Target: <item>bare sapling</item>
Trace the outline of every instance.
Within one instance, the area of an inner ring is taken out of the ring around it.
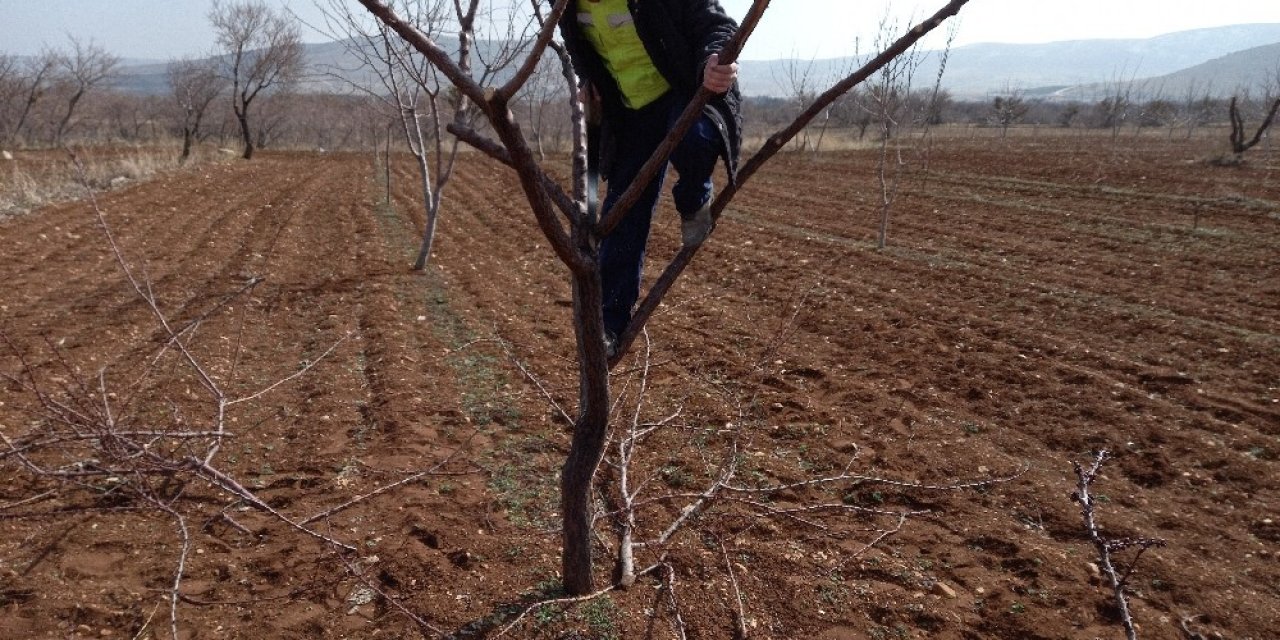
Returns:
[[[402,140],[414,160],[421,192],[424,223],[419,248],[412,268],[417,271],[425,270],[433,249],[440,212],[446,188],[452,176],[460,145],[458,138],[446,134],[446,122],[468,129],[474,125],[475,114],[469,102],[448,94],[435,66],[380,22],[369,23],[368,14],[355,15],[343,2],[330,0],[319,6],[328,24],[320,29],[345,46],[347,53],[360,63],[360,69],[325,69],[326,75],[355,90],[376,99],[389,111]],[[399,0],[393,7],[397,14],[406,17],[412,27],[433,40],[442,38],[445,28],[461,24],[460,33],[474,33],[477,17],[478,2],[462,7],[446,0]],[[474,38],[460,37],[455,55],[456,66],[483,84],[488,83],[512,63],[524,42],[523,34],[508,33],[503,46],[480,55],[475,49]],[[377,81],[365,82],[358,79],[361,72],[370,72]],[[385,170],[390,184],[391,156],[387,153]]]
[[[879,190],[879,220],[877,232],[877,249],[886,249],[892,208],[897,199],[902,173],[906,165],[902,155],[902,148],[891,142],[899,127],[903,126],[912,92],[914,74],[923,60],[914,45],[909,49],[880,68],[866,95],[867,101],[865,107],[878,127],[880,135],[876,174]],[[879,50],[892,38],[897,26],[886,16],[881,22],[873,47]]]
[[[1071,498],[1079,505],[1086,534],[1098,554],[1100,571],[1111,587],[1113,599],[1128,640],[1138,640],[1137,632],[1129,606],[1128,588],[1129,580],[1143,554],[1150,548],[1164,546],[1165,540],[1149,538],[1111,538],[1104,536],[1097,522],[1096,499],[1092,491],[1103,464],[1109,457],[1109,452],[1103,450],[1096,453],[1092,464],[1087,468],[1078,463],[1072,462],[1077,478],[1077,487]],[[1131,549],[1137,549],[1127,564],[1119,560],[1118,554]]]
[[[575,136],[572,186],[564,190],[539,163],[512,111],[513,100],[536,69],[545,50],[553,47],[556,26],[572,1],[560,0],[534,5],[547,7],[544,17],[524,60],[513,66],[515,73],[501,85],[484,86],[459,66],[441,45],[398,15],[387,2],[380,0],[360,0],[361,4],[429,60],[443,77],[481,113],[497,139],[490,138],[474,129],[451,124],[449,130],[469,144],[511,167],[516,173],[536,221],[555,255],[568,269],[572,286],[574,321],[578,355],[579,400],[570,449],[561,475],[562,577],[566,591],[573,597],[593,593],[593,480],[609,445],[611,400],[609,371],[627,352],[671,287],[698,251],[698,246],[683,247],[648,291],[619,340],[617,356],[610,362],[604,344],[599,242],[617,226],[657,174],[713,95],[708,89],[700,87],[668,135],[613,207],[597,217],[586,205],[586,162],[583,108],[575,98],[572,102]],[[954,0],[900,37],[878,55],[820,95],[790,125],[769,137],[761,149],[740,168],[735,180],[720,192],[710,208],[716,221],[744,184],[770,159],[841,95],[871,76],[961,9],[968,0]],[[737,32],[720,53],[720,64],[732,63],[769,6],[768,0],[755,0]],[[689,507],[692,515],[722,492],[732,493],[732,465],[726,465],[724,477],[705,498],[694,498]],[[566,65],[563,74],[577,86],[573,70]]]

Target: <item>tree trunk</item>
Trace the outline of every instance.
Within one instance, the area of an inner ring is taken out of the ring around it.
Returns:
[[[441,199],[438,189],[433,191],[430,182],[431,178],[425,155],[417,155],[419,167],[425,210],[424,228],[420,248],[413,267],[414,271],[420,271],[426,268],[432,250]]]
[[[571,595],[584,595],[593,592],[592,561],[592,496],[593,477],[604,455],[610,410],[608,364],[603,344],[602,291],[598,267],[598,250],[590,248],[589,269],[574,271],[573,281],[575,325],[579,352],[580,404],[570,451],[562,470],[561,487],[562,534],[563,538],[562,572],[564,589]]]
[[[241,131],[242,141],[244,148],[242,158],[246,160],[251,159],[255,148],[247,117],[247,109],[242,110],[236,110],[236,115]]]
[[[189,158],[191,152],[192,144],[193,132],[190,127],[184,127],[183,132],[183,144],[181,153],[178,160],[180,164],[184,164]]]

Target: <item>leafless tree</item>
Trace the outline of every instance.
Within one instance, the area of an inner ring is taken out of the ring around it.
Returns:
[[[1243,162],[1243,154],[1258,144],[1262,139],[1280,111],[1280,97],[1271,98],[1259,125],[1251,137],[1247,135],[1244,119],[1241,113],[1239,96],[1233,96],[1229,102],[1229,113],[1231,128],[1229,139],[1231,149],[1230,153],[1215,159],[1213,163],[1224,166],[1237,166]]]
[[[1183,95],[1179,108],[1178,118],[1186,133],[1186,139],[1190,139],[1197,128],[1209,123],[1215,110],[1215,103],[1212,85],[1208,84],[1202,87],[1197,82],[1191,82],[1188,86]]]
[[[193,144],[201,139],[201,127],[208,107],[227,87],[226,79],[219,75],[216,66],[208,59],[185,58],[172,61],[167,68],[167,77],[172,97],[178,109],[183,140],[182,150],[179,157],[179,163],[185,162],[189,158]]]
[[[327,23],[325,30],[345,45],[349,54],[376,77],[378,87],[366,86],[352,79],[351,70],[329,69],[326,74],[383,102],[391,112],[418,170],[425,214],[420,248],[413,266],[414,270],[424,270],[431,254],[445,188],[451,179],[460,141],[445,135],[445,113],[450,111],[453,125],[471,128],[475,115],[468,102],[447,93],[438,72],[428,59],[395,35],[382,23],[369,24],[368,16],[357,17],[341,2],[330,0],[321,7]],[[479,2],[455,3],[444,0],[396,0],[391,9],[405,18],[411,27],[432,40],[439,40],[447,27],[458,26],[459,38],[455,63],[478,83],[487,85],[514,60],[523,45],[524,37],[509,29],[501,46],[482,54],[476,50],[473,37],[478,16]],[[513,25],[520,21],[507,15],[506,24]]]
[[[219,46],[225,51],[223,72],[232,85],[232,107],[240,128],[244,159],[251,159],[255,148],[255,138],[251,127],[250,114],[251,106],[259,96],[292,84],[301,72],[303,63],[302,48],[297,24],[287,13],[274,11],[261,0],[216,0],[208,16],[214,28]]]
[[[604,348],[599,240],[613,230],[650,184],[711,97],[709,90],[700,88],[666,138],[613,207],[597,218],[586,204],[585,117],[580,103],[573,102],[575,150],[572,188],[567,193],[538,163],[511,109],[512,101],[554,39],[556,24],[573,2],[569,0],[554,0],[528,53],[511,79],[499,86],[482,86],[454,62],[443,47],[402,19],[383,0],[360,0],[361,4],[422,53],[454,87],[482,113],[498,139],[456,125],[449,127],[452,133],[515,170],[539,226],[554,253],[568,268],[572,284],[580,393],[571,446],[561,475],[562,575],[565,589],[572,595],[592,594],[593,480],[609,443],[611,402],[609,369],[627,353],[651,316],[697,252],[700,245],[683,247],[641,301],[628,328],[619,337],[617,354],[611,362]],[[911,29],[860,68],[833,85],[788,126],[769,137],[759,151],[741,167],[736,180],[719,193],[712,205],[713,219],[717,219],[745,183],[838,97],[880,70],[966,4],[967,0],[951,0],[942,9]],[[732,62],[768,7],[768,0],[755,0],[736,35],[720,54],[721,62]],[[731,480],[725,476],[686,509],[672,527],[677,529]],[[572,70],[560,49],[566,81],[577,82]]]
[[[817,90],[821,81],[814,70],[816,60],[812,58],[805,60],[793,57],[783,61],[781,71],[782,77],[774,80],[785,88],[792,115],[802,113],[813,103],[817,96]],[[802,152],[807,150],[818,151],[831,118],[831,111],[828,109],[823,112],[821,131],[816,142],[811,140],[808,127],[803,131],[797,140],[797,149]]]
[[[566,107],[568,99],[567,88],[558,65],[548,58],[544,58],[540,63],[524,89],[518,96],[525,104],[524,112],[540,161],[545,162],[548,143],[551,148],[558,149],[562,146],[568,113]]]
[[[114,74],[119,63],[118,58],[92,42],[84,43],[75,38],[70,38],[71,47],[68,52],[56,55],[56,82],[65,89],[66,104],[53,135],[52,143],[60,144],[71,125],[77,107],[88,92],[104,83]]]
[[[991,104],[992,120],[996,125],[1001,127],[1001,138],[1006,137],[1008,129],[1011,125],[1021,122],[1026,115],[1030,107],[1021,90],[1011,89],[1002,94],[994,97]]]
[[[1134,101],[1133,93],[1134,85],[1134,79],[1132,75],[1125,79],[1123,69],[1114,75],[1111,80],[1102,85],[1102,98],[1094,105],[1097,127],[1111,130],[1113,141],[1117,138],[1121,129],[1129,119]]]
[[[888,231],[892,206],[897,196],[902,170],[905,165],[900,148],[893,145],[891,140],[900,126],[907,124],[910,120],[907,106],[911,100],[913,78],[922,61],[917,46],[914,45],[881,67],[866,94],[867,100],[866,107],[869,111],[873,122],[878,125],[880,136],[880,146],[877,158],[877,178],[879,189],[879,221],[877,235],[877,248],[882,249],[887,247]],[[889,44],[897,30],[897,24],[886,16],[882,21],[873,42],[873,49],[880,50]]]

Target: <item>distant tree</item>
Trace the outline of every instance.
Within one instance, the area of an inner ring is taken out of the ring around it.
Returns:
[[[1081,108],[1079,104],[1074,102],[1064,106],[1058,115],[1057,122],[1060,127],[1065,128],[1070,128],[1075,120],[1081,112]]]
[[[224,60],[224,73],[232,85],[232,107],[239,125],[244,150],[243,159],[251,159],[255,148],[255,137],[251,127],[250,113],[252,104],[259,96],[292,84],[302,71],[303,62],[301,41],[297,24],[287,13],[274,11],[261,0],[215,0],[208,17],[214,28],[218,43],[226,53]]]
[[[1095,121],[1098,127],[1111,130],[1113,141],[1119,135],[1119,131],[1128,120],[1133,106],[1133,78],[1124,79],[1122,73],[1118,73],[1112,80],[1103,86],[1103,96],[1095,105]]]
[[[1229,103],[1229,113],[1231,128],[1229,140],[1231,148],[1231,153],[1215,158],[1214,163],[1223,166],[1239,166],[1243,161],[1243,154],[1258,144],[1274,121],[1280,108],[1280,97],[1267,96],[1271,103],[1262,120],[1252,137],[1247,137],[1244,119],[1241,114],[1238,96],[1233,96]]]
[[[5,54],[0,54],[0,147],[6,146],[13,136],[12,127],[15,125],[23,92],[22,88],[23,84],[22,68],[17,57]]]
[[[208,106],[226,89],[227,81],[219,73],[211,58],[197,60],[189,58],[172,61],[168,66],[167,75],[172,97],[177,106],[183,140],[182,150],[178,162],[183,163],[189,158],[193,144],[201,138],[201,128]]]
[[[446,115],[452,114],[453,125],[470,127],[475,121],[470,103],[440,80],[439,71],[427,58],[395,34],[384,24],[375,20],[370,24],[368,14],[359,19],[342,1],[328,0],[328,6],[322,6],[330,32],[345,45],[347,52],[377,79],[376,86],[365,86],[331,70],[330,75],[381,101],[391,114],[417,166],[424,210],[424,225],[421,243],[413,268],[420,271],[426,268],[431,254],[445,189],[452,176],[460,141],[446,136]],[[460,38],[456,61],[458,67],[481,83],[488,83],[512,61],[520,47],[510,45],[485,58],[479,55],[469,34],[474,32],[479,6],[478,1],[450,3],[445,0],[395,0],[394,6],[420,34],[432,38],[440,38],[446,26],[456,24],[467,37]],[[480,63],[478,72],[474,67],[478,58]],[[567,99],[566,89],[560,93]]]
[[[1019,122],[1025,117],[1030,107],[1026,101],[1021,91],[1013,90],[1004,95],[995,96],[991,104],[992,112],[992,121],[1001,128],[1001,138],[1005,137],[1010,126]]]
[[[560,148],[566,133],[565,123],[568,119],[567,107],[568,93],[558,62],[548,57],[540,61],[537,68],[526,86],[516,98],[525,103],[526,116],[540,161],[545,161],[547,141],[550,140],[552,148]]]
[[[108,80],[115,73],[120,59],[91,42],[86,44],[75,38],[70,38],[71,51],[56,55],[56,82],[64,91],[66,106],[54,132],[52,141],[56,144],[60,144],[71,125],[75,112],[85,95]]]
[[[775,81],[783,85],[790,107],[787,117],[792,117],[796,114],[802,113],[816,100],[819,81],[814,72],[815,59],[811,58],[806,61],[790,57],[782,62],[781,78],[775,78]],[[822,127],[816,144],[811,140],[809,128],[805,129],[797,141],[799,151],[812,150],[816,152],[819,148],[831,116],[830,109],[826,109],[822,116]]]
[[[1137,119],[1137,125],[1140,129],[1144,127],[1154,128],[1161,127],[1170,127],[1170,135],[1172,131],[1172,125],[1177,123],[1178,106],[1172,101],[1161,97],[1156,97],[1143,104]]]
[[[924,116],[923,120],[925,125],[939,125],[944,124],[947,110],[953,102],[952,94],[946,89],[939,88],[930,94],[929,98],[924,105]]]

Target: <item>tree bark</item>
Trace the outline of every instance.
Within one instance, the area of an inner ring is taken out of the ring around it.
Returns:
[[[178,160],[180,164],[184,164],[189,158],[191,152],[193,133],[191,127],[184,127],[183,132],[183,144],[181,153]]]
[[[239,125],[241,131],[242,141],[244,148],[242,159],[249,160],[253,156],[254,148],[253,140],[247,116],[247,108],[242,110],[237,108],[236,115]]]
[[[562,569],[563,585],[567,593],[580,596],[594,591],[592,571],[592,518],[591,499],[593,479],[606,448],[610,406],[608,365],[603,342],[602,291],[598,263],[598,249],[579,241],[579,250],[588,254],[587,267],[573,269],[574,316],[579,355],[580,404],[570,451],[562,470],[561,485],[562,536],[563,540]]]

